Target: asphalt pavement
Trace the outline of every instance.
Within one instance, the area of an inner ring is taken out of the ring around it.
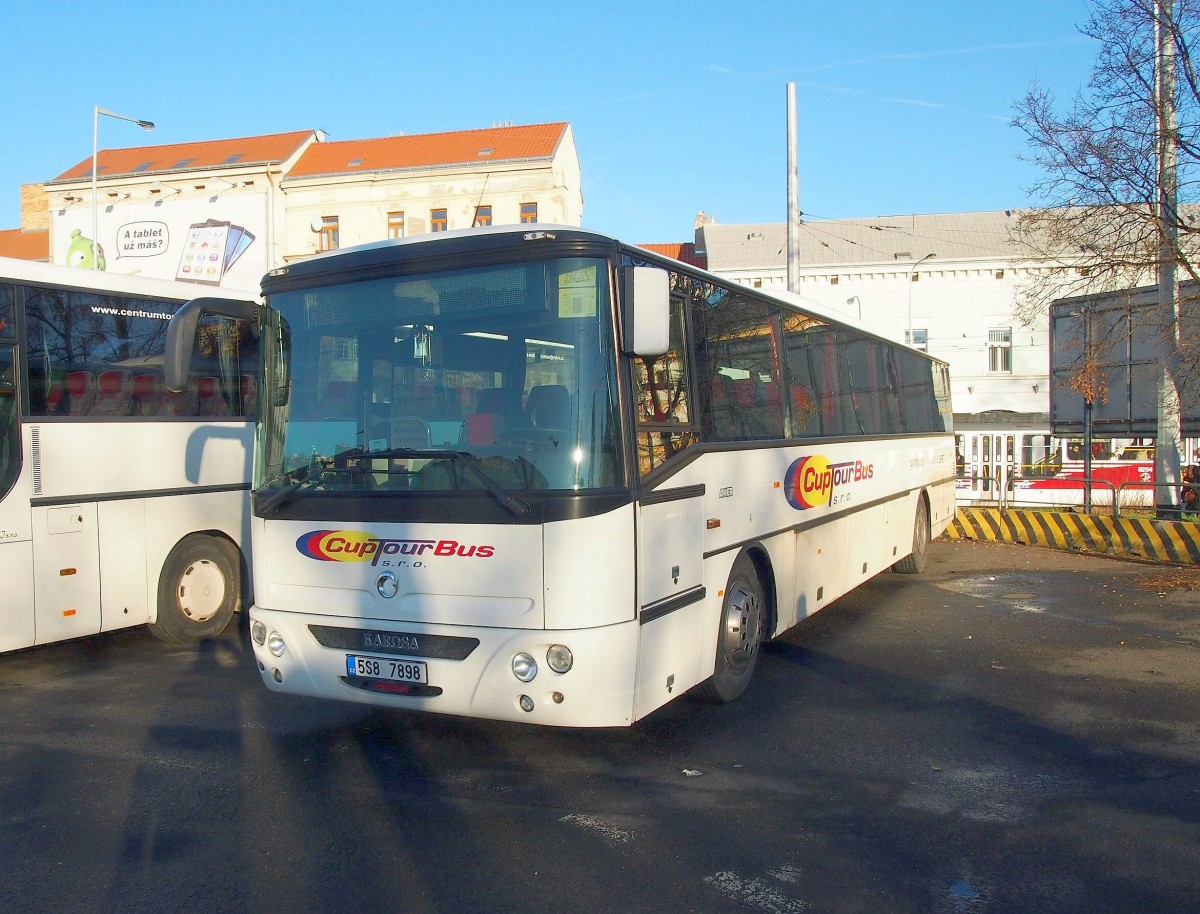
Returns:
[[[138,629],[0,656],[0,912],[528,912],[1200,912],[1196,889],[1200,855],[1200,572],[1009,545],[938,541],[924,576],[882,574],[767,647],[749,692],[733,705],[711,706],[685,696],[628,730],[562,730],[394,712],[271,694],[260,684],[243,627],[197,649],[168,648]]]

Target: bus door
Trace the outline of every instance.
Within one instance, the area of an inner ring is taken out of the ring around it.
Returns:
[[[1016,445],[1015,436],[1011,434],[984,432],[968,432],[963,434],[959,445],[963,462],[958,488],[960,499],[965,493],[972,502],[991,503],[1003,503],[1011,498],[1016,470]]]
[[[34,643],[33,549],[30,504],[31,473],[27,469],[19,419],[20,401],[14,345],[0,343],[0,583],[0,652],[29,646]]]

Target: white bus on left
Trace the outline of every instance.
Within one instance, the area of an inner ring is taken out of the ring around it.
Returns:
[[[0,652],[143,624],[166,642],[189,643],[215,636],[225,628],[242,599],[248,561],[249,489],[256,390],[257,341],[247,324],[223,319],[202,327],[195,371],[178,394],[167,391],[162,380],[162,353],[170,317],[199,290],[197,286],[0,258]]]

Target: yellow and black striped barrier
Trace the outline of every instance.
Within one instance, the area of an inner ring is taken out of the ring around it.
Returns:
[[[1066,550],[1083,551],[1155,561],[1183,564],[1200,564],[1200,524],[1192,522],[1040,511],[975,507],[960,507],[945,534],[947,538],[1027,544]]]

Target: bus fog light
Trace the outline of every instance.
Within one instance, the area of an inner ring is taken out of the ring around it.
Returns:
[[[569,648],[563,645],[556,644],[549,647],[546,657],[548,666],[555,672],[560,674],[568,672],[572,668],[573,662],[573,655]]]
[[[278,683],[282,683],[283,679],[283,676],[281,672],[277,667],[273,671],[273,676],[274,680]]]
[[[531,697],[527,695],[521,695],[519,699],[519,704],[522,710],[528,713],[533,711],[535,707],[535,703]]]
[[[527,653],[517,653],[512,660],[512,671],[515,677],[524,682],[529,682],[537,675],[537,664],[533,657]]]
[[[267,641],[267,647],[272,654],[277,657],[281,657],[286,652],[286,645],[282,636],[277,632],[272,632]]]
[[[560,704],[564,701],[564,697],[562,693],[557,691],[552,693],[552,699],[555,704]]]
[[[251,627],[251,633],[253,641],[260,646],[266,643],[266,628],[264,624],[258,621],[254,621]]]

